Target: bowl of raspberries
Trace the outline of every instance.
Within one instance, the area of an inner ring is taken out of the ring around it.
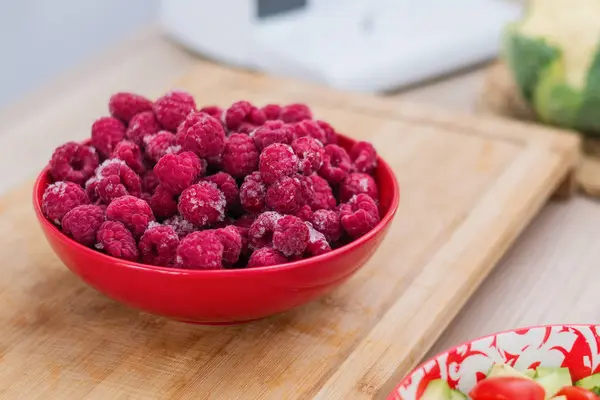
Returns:
[[[82,143],[70,141],[55,149],[46,168],[38,175],[33,192],[34,208],[48,242],[65,265],[98,291],[131,307],[186,322],[209,324],[239,323],[279,313],[319,297],[347,279],[369,259],[383,239],[399,204],[399,188],[393,172],[370,143],[353,140],[340,134],[327,122],[314,118],[310,109],[302,104],[256,106],[247,101],[238,101],[225,108],[197,105],[193,96],[183,90],[174,90],[153,101],[134,93],[118,92],[109,98],[108,113],[91,124],[91,137]]]

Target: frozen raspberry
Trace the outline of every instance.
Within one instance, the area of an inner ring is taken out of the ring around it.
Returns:
[[[339,209],[340,213],[340,218],[341,224],[344,229],[351,237],[356,238],[362,236],[368,232],[379,222],[380,218],[377,205],[371,197],[365,194],[360,194],[355,196],[347,203],[341,205]]]
[[[253,133],[249,135],[253,138],[259,152],[273,143],[278,143],[289,144],[292,142],[293,134],[293,129],[288,125],[282,125],[277,127],[273,127],[266,124],[256,129]],[[278,121],[267,121],[270,122],[280,122]]]
[[[241,178],[254,172],[258,168],[259,154],[253,139],[247,135],[238,133],[228,136],[222,156],[222,162],[223,170],[234,177]]]
[[[336,144],[338,143],[337,134],[334,129],[330,124],[326,122],[321,120],[317,120],[316,122],[320,128],[324,131],[326,140],[327,141],[322,143],[325,144]]]
[[[252,214],[245,214],[233,222],[234,224],[240,234],[242,242],[242,248],[241,253],[244,255],[248,255],[252,252],[249,248],[248,235],[249,229],[254,221],[256,216]]]
[[[354,170],[358,172],[367,173],[372,173],[377,165],[377,153],[373,145],[367,142],[362,141],[356,143],[352,148],[350,152],[350,156],[354,164]]]
[[[225,197],[227,210],[231,212],[234,211],[239,211],[240,204],[239,197],[239,190],[236,182],[234,178],[230,175],[224,172],[219,172],[215,174],[204,178],[203,180],[214,183],[223,193]]]
[[[222,154],[225,146],[225,132],[221,123],[215,118],[207,114],[200,112],[192,112],[183,121],[177,130],[176,139],[176,144],[181,146],[183,150],[192,151],[201,158],[216,157]]]
[[[125,122],[129,122],[135,115],[143,112],[152,110],[152,101],[142,96],[131,93],[120,92],[111,96],[109,100],[109,111],[112,116]]]
[[[252,214],[245,214],[235,220],[234,224],[238,227],[249,228],[256,219],[256,215]]]
[[[134,143],[128,140],[123,140],[117,144],[112,154],[112,158],[116,158],[122,160],[135,172],[140,175],[144,173],[145,167],[143,163],[142,154],[140,147]]]
[[[217,237],[223,246],[223,264],[226,266],[231,266],[237,262],[240,256],[242,248],[242,238],[238,230],[235,226],[231,225],[223,228],[217,229],[214,232]]]
[[[289,128],[289,125],[280,120],[269,120],[265,122],[261,127],[265,127],[271,129],[278,129],[284,126],[288,126]]]
[[[210,182],[202,181],[189,187],[183,191],[179,199],[178,209],[181,214],[187,220],[199,227],[203,227],[223,220],[225,216],[225,212],[226,202],[224,194],[218,189],[216,185]]]
[[[281,106],[276,104],[267,104],[261,108],[267,120],[277,120],[280,118],[281,112]]]
[[[328,252],[332,250],[325,236],[320,232],[314,229],[312,225],[308,222],[306,222],[309,232],[309,237],[308,244],[306,248],[306,252],[311,256],[317,256]]]
[[[306,199],[313,210],[326,209],[331,209],[336,208],[337,202],[333,194],[332,188],[327,181],[323,178],[315,174],[305,178],[312,183],[313,197]]]
[[[328,242],[335,242],[339,240],[343,233],[339,215],[336,211],[322,209],[314,212],[311,219],[312,225],[316,230],[323,234]]]
[[[136,173],[121,160],[117,159],[108,159],[99,166],[96,172],[96,179],[99,181],[94,185],[98,196],[104,203],[108,204],[114,199],[122,196],[129,195],[139,197],[141,194],[141,179]]]
[[[175,194],[181,193],[184,189],[188,187],[195,181],[197,177],[202,175],[205,171],[205,165],[193,152],[185,152],[178,154],[165,154],[154,167],[154,171],[161,185],[167,190]]]
[[[72,182],[59,181],[47,186],[42,197],[42,211],[48,219],[57,225],[61,225],[61,221],[67,212],[78,206],[90,203],[88,196],[82,187]]]
[[[118,119],[110,117],[103,117],[93,122],[91,130],[91,143],[103,157],[108,158],[112,153],[118,142],[120,142],[125,136],[125,125]]]
[[[176,262],[177,267],[188,269],[214,270],[223,268],[223,255],[224,247],[213,230],[208,230],[204,231],[194,232],[182,239],[177,249]]]
[[[268,206],[275,211],[286,214],[292,214],[305,204],[305,199],[303,194],[300,180],[296,177],[283,177],[268,187],[265,199]]]
[[[286,263],[288,261],[287,258],[276,250],[270,247],[263,247],[253,252],[248,262],[248,268],[255,267],[268,266],[282,264]]]
[[[255,125],[245,122],[244,122],[237,128],[236,133],[241,133],[247,135],[256,130],[259,126]]]
[[[273,248],[279,251],[287,257],[302,255],[306,248],[309,242],[309,230],[305,222],[297,217],[290,215],[286,215],[278,220],[272,238]]]
[[[201,108],[199,111],[207,114],[217,119],[217,120],[221,120],[223,116],[224,110],[217,106],[208,106]]]
[[[254,250],[263,247],[272,245],[272,237],[278,221],[284,216],[274,211],[267,211],[257,216],[248,231],[248,235],[249,247]]]
[[[165,225],[171,226],[175,231],[178,235],[180,239],[181,239],[189,234],[198,230],[198,228],[194,225],[181,216],[182,215],[177,214],[170,218],[166,219],[163,223]]]
[[[239,128],[245,123],[255,126],[259,126],[265,123],[266,119],[264,112],[247,101],[239,101],[234,103],[225,111],[224,118],[226,128],[231,131],[239,131]]]
[[[121,222],[111,221],[105,221],[99,228],[96,235],[97,242],[95,245],[96,249],[102,250],[107,254],[111,256],[131,261],[137,261],[139,254],[136,242],[131,232]]]
[[[128,195],[114,199],[108,206],[106,212],[106,216],[108,220],[121,222],[130,230],[134,237],[139,238],[146,230],[150,222],[155,220],[152,210],[146,201],[136,197]]]
[[[334,185],[339,183],[345,179],[352,167],[350,158],[345,149],[336,145],[331,144],[324,147],[324,153],[323,164],[319,171],[319,175],[326,179],[330,184]]]
[[[176,232],[171,226],[167,226],[156,224],[152,224],[144,233],[140,239],[138,247],[139,249],[141,261],[146,264],[161,266],[173,266],[179,242],[179,238]]]
[[[368,195],[375,200],[378,201],[378,188],[374,179],[368,174],[356,172],[348,175],[340,185],[339,192],[339,196],[340,202],[347,202],[355,195],[363,193]]]
[[[312,120],[306,120],[289,125],[292,131],[293,137],[295,139],[306,137],[311,137],[317,140],[323,144],[327,143],[327,139],[325,131],[321,128],[317,122]]]
[[[94,148],[73,142],[68,142],[56,148],[52,155],[49,165],[52,178],[56,181],[71,181],[82,186],[94,173],[99,164],[99,160]]]
[[[312,114],[310,109],[306,105],[302,104],[291,104],[283,107],[280,114],[279,119],[280,119],[287,123],[297,122],[312,119]]]
[[[162,220],[170,217],[177,214],[178,210],[177,195],[168,190],[163,186],[159,185],[156,189],[151,195],[148,203],[152,210],[154,215],[158,220]]]
[[[86,246],[93,246],[96,242],[96,234],[100,226],[105,220],[105,212],[100,206],[85,204],[76,207],[67,212],[62,219],[62,229],[64,233],[78,242]]]
[[[309,205],[305,205],[301,207],[292,215],[294,215],[304,221],[308,221],[309,222],[311,221],[313,216],[313,212],[310,206]]]
[[[155,162],[159,161],[161,157],[167,154],[167,149],[175,145],[175,134],[168,131],[160,131],[153,135],[149,135],[144,137],[144,145],[146,154],[149,158]]]
[[[159,181],[156,175],[152,169],[146,171],[146,173],[142,176],[141,180],[141,184],[142,192],[149,193],[151,194],[155,191],[159,184]]]
[[[314,138],[306,136],[296,139],[291,145],[299,160],[299,169],[302,174],[307,176],[319,170],[323,162],[323,158],[324,152],[322,143]]]
[[[260,155],[259,162],[259,171],[264,182],[269,185],[273,183],[281,177],[294,175],[298,171],[299,163],[298,159],[290,145],[275,143],[265,148]]]
[[[267,189],[267,185],[263,182],[259,172],[254,172],[246,177],[240,188],[239,197],[240,195],[240,202],[243,209],[250,213],[258,213],[264,211],[266,204],[265,200]]]
[[[89,200],[91,204],[95,204],[98,205],[101,201],[101,200],[97,191],[97,187],[99,182],[99,180],[96,176],[92,176],[88,181],[87,180],[84,187]]]
[[[185,120],[187,116],[195,110],[196,106],[194,98],[189,94],[183,91],[174,90],[168,93],[156,100],[153,109],[156,117],[164,129],[174,132],[178,129],[179,125]]]
[[[130,140],[138,145],[142,145],[144,138],[150,135],[152,135],[160,131],[161,126],[152,111],[147,111],[135,115],[131,120],[126,131],[126,137]]]

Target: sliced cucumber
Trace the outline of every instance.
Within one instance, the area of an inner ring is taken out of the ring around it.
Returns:
[[[596,388],[600,387],[600,373],[592,375],[591,375],[587,377],[583,378],[575,383],[576,386],[579,386],[589,390],[592,390]]]
[[[450,394],[450,400],[467,400],[467,396],[459,391],[457,390],[452,390]]]
[[[536,375],[536,370],[532,369],[528,369],[524,371],[524,375],[529,378],[533,379]]]
[[[452,391],[446,381],[441,379],[437,379],[429,382],[427,386],[425,391],[420,398],[420,400],[452,400],[451,395]]]
[[[530,379],[532,378],[522,373],[506,364],[501,364],[495,363],[492,367],[487,377],[498,377],[502,376],[521,377]]]
[[[572,386],[572,382],[570,374],[568,368],[552,368],[552,371],[542,370],[541,376],[537,376],[534,380],[540,384],[544,389],[546,393],[546,399],[551,399],[554,395],[560,391],[560,389],[566,386]],[[540,367],[536,370],[540,373]]]

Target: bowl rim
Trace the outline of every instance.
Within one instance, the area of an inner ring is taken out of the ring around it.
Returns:
[[[239,269],[198,270],[173,267],[156,266],[117,258],[94,250],[79,243],[62,232],[44,216],[41,207],[41,197],[37,193],[42,193],[41,189],[42,183],[49,176],[49,165],[46,165],[36,178],[33,188],[33,203],[34,209],[40,223],[53,232],[57,237],[73,246],[85,254],[112,262],[117,262],[122,266],[126,266],[133,269],[180,275],[215,275],[219,276],[242,275],[250,275],[281,271],[287,271],[328,261],[362,246],[390,224],[397,211],[400,200],[399,185],[395,173],[388,163],[379,156],[377,158],[378,168],[384,168],[391,178],[392,196],[388,209],[377,225],[366,234],[353,241],[327,253],[300,260],[282,264]],[[337,134],[347,140],[355,142],[357,140],[343,135]]]

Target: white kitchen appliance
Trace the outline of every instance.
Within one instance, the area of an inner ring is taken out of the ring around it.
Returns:
[[[521,7],[515,2],[508,0],[161,0],[160,19],[167,33],[178,42],[206,57],[229,64],[263,71],[271,74],[309,80],[345,90],[368,92],[380,92],[399,88],[495,57],[499,52],[501,32],[506,24],[520,17]]]

